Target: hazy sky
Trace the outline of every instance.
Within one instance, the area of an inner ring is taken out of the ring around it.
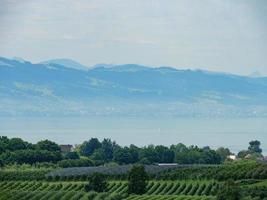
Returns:
[[[70,58],[89,66],[98,63],[135,63],[154,66],[166,65],[181,68],[199,68],[216,71],[223,71],[242,74],[249,74],[257,70],[267,76],[267,0],[154,0],[17,0],[0,0],[0,56],[13,57],[20,57],[35,62],[56,58]]]

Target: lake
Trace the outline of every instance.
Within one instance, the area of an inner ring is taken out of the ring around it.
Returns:
[[[234,153],[248,148],[248,142],[256,139],[261,141],[263,150],[265,155],[267,154],[267,118],[246,118],[220,119],[198,118],[140,118],[132,117],[122,118],[100,117],[87,117],[49,118],[45,117],[43,118],[0,118],[0,135],[4,135],[10,137],[20,137],[28,141],[33,142],[43,139],[47,139],[55,141],[61,144],[78,144],[92,137],[96,137],[100,139],[105,138],[110,138],[121,145],[128,145],[133,143],[138,146],[142,146],[150,144],[161,144],[165,145],[176,144],[181,142],[187,145],[209,146],[215,148],[222,146],[230,148]]]

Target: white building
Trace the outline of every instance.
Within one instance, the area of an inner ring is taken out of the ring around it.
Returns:
[[[237,156],[235,155],[230,155],[226,157],[229,159],[234,160],[238,159],[237,158]]]

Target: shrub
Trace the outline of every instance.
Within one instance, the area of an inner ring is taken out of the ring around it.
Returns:
[[[89,183],[84,186],[85,191],[90,191],[103,192],[107,190],[108,183],[107,185],[107,183],[106,176],[100,173],[94,173],[94,175],[93,173],[89,179]]]
[[[226,182],[225,182],[219,189],[217,196],[217,200],[239,200],[241,199],[240,190],[239,186],[234,182],[235,181],[230,180]]]
[[[94,191],[90,191],[92,192],[89,192],[87,198],[88,196],[88,200],[94,200],[98,193]]]
[[[93,199],[96,200],[106,200],[106,198],[110,195],[107,193],[100,193]]]
[[[78,153],[76,152],[67,152],[64,157],[66,158],[64,159],[74,159],[72,160],[76,159],[79,159],[80,157]]]

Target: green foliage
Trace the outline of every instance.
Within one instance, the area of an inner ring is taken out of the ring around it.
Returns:
[[[47,140],[41,140],[43,141],[39,141],[36,145],[36,149],[50,151],[54,152],[59,151],[60,151],[60,149],[59,145],[54,142]]]
[[[33,147],[30,143],[26,142],[19,138],[12,138],[10,139],[5,136],[0,136],[0,154],[7,151],[13,151],[27,149],[32,149]]]
[[[162,163],[173,163],[174,159],[174,155],[175,156],[173,151],[166,147],[161,145],[155,147],[155,152],[157,153],[158,157],[158,158],[157,162]]]
[[[7,164],[17,163],[18,164],[22,164],[26,163],[27,164],[33,164],[39,162],[56,162],[62,159],[62,154],[61,156],[60,152],[53,152],[45,150],[38,150],[26,149],[24,150],[8,151],[0,155],[0,159],[4,162],[5,166]]]
[[[131,195],[131,193],[136,194],[142,194],[146,192],[147,183],[148,179],[148,175],[145,170],[144,166],[140,165],[136,166],[133,166],[133,167],[129,173],[128,180],[128,191]]]
[[[262,153],[262,149],[260,148],[261,142],[256,140],[254,141],[249,142],[249,145],[248,150],[243,150],[238,153],[238,157],[241,158],[245,158],[254,159],[254,160],[258,158],[262,158],[263,157],[261,153]]]
[[[74,167],[87,167],[95,165],[93,163],[90,159],[86,158],[80,158],[82,159],[78,159],[72,160],[70,159],[62,160],[57,163],[59,167],[65,168]]]
[[[114,161],[120,164],[127,164],[131,163],[132,159],[132,156],[129,148],[127,147],[123,147],[125,148],[118,147],[120,148],[116,148],[114,152]]]
[[[0,199],[18,199],[37,200],[52,199],[71,200],[76,199],[85,200],[106,199],[104,200],[137,199],[141,199],[146,200],[155,199],[163,200],[167,199],[172,200],[215,200],[216,196],[220,183],[215,181],[199,180],[188,180],[186,181],[150,181],[147,186],[147,191],[141,195],[127,194],[127,183],[124,181],[113,181],[108,183],[106,192],[98,193],[94,191],[85,192],[84,189],[85,182],[61,182],[31,181],[0,181]],[[262,182],[263,186],[258,183],[256,187],[253,183],[241,186],[243,195],[247,200],[264,199],[266,198],[266,183]]]
[[[109,194],[107,193],[100,193],[93,199],[96,200],[106,200],[108,198]]]
[[[55,143],[47,140],[41,141],[34,145],[24,141],[22,139],[18,138],[12,138],[10,139],[4,136],[0,137],[0,158],[1,164],[6,165],[17,163],[18,164],[32,164],[44,162],[56,162],[62,159],[59,146]]]
[[[251,197],[253,199],[257,199],[255,198],[262,199],[267,198],[267,186],[252,186],[250,187],[246,187],[244,192],[244,196]]]
[[[228,180],[220,187],[217,196],[217,200],[240,200],[241,198],[240,189],[238,185],[233,181],[232,180]]]
[[[70,159],[74,160],[75,159],[79,159],[80,157],[78,153],[76,152],[67,152],[64,157],[66,159]]]
[[[34,165],[26,164],[16,164],[18,163],[6,165],[2,168],[3,172],[4,170],[8,171],[9,169],[9,171],[24,170],[41,170],[43,169],[48,170],[52,170],[57,168],[59,167],[55,164],[50,162],[44,162],[40,163],[35,163]]]
[[[13,163],[26,163],[33,164],[37,162],[56,162],[65,159],[75,160],[80,158],[79,155],[89,157],[97,166],[105,164],[112,161],[121,165],[126,164],[144,164],[167,163],[192,164],[218,164],[222,162],[221,155],[215,151],[208,148],[199,148],[195,146],[187,147],[181,143],[168,147],[161,145],[154,146],[153,144],[146,147],[140,148],[132,144],[128,147],[122,147],[109,139],[105,139],[101,142],[96,138],[92,138],[88,141],[83,142],[75,151],[64,154],[63,158],[60,154],[60,149],[59,145],[52,141],[47,140],[43,140],[34,145],[26,142],[19,138],[14,138],[10,139],[6,137],[0,137],[0,166]],[[58,164],[65,167],[74,166],[76,164],[70,164],[79,162],[80,161],[74,162],[63,161]],[[47,156],[43,155],[47,153]]]
[[[141,161],[147,160],[146,161],[146,162],[148,161],[147,165],[148,164],[151,164],[157,162],[158,160],[158,156],[155,150],[155,146],[154,145],[150,145],[148,146],[143,148],[140,153],[140,157]]]
[[[47,173],[51,171],[51,169],[37,169],[33,170],[29,169],[30,170],[0,170],[0,181],[9,180],[7,181],[19,180],[23,181],[36,180],[44,180]]]
[[[267,179],[267,164],[261,163],[254,161],[246,160],[244,161],[239,161],[225,164],[216,166],[205,166],[207,165],[199,166],[188,166],[182,167],[168,171],[162,172],[158,176],[159,178],[166,179],[172,179],[170,180],[179,179],[210,179],[225,180],[232,179],[236,180],[245,179]]]
[[[113,153],[116,146],[119,146],[114,142],[113,142],[109,139],[105,139],[107,138],[103,139],[102,144],[102,148],[104,160],[106,162],[111,161],[113,158]]]
[[[229,156],[232,154],[228,148],[221,147],[217,149],[216,152],[216,153],[220,155],[221,159],[221,162],[224,162],[227,158]]]
[[[104,163],[106,159],[104,150],[102,148],[100,149],[96,149],[92,155],[91,154],[90,158],[95,161],[96,165],[99,165],[104,164]]]
[[[89,183],[85,185],[84,189],[86,190],[84,191],[88,191],[105,192],[107,189],[107,182],[106,178],[107,179],[105,175],[99,173],[96,173],[92,174],[89,178]]]
[[[247,150],[243,150],[241,151],[237,154],[238,158],[245,158],[249,153],[249,151]]]
[[[193,163],[202,164],[217,164],[221,163],[221,157],[220,155],[215,152],[217,151],[212,150],[209,148],[202,148],[204,149],[199,148],[196,146],[192,146],[187,149],[181,152],[176,153],[175,159],[175,163],[176,162],[180,164],[195,164]]]
[[[260,148],[261,142],[256,140],[254,141],[249,142],[249,146],[250,145],[248,148],[249,152],[254,153],[262,153],[262,149]]]
[[[107,200],[122,200],[126,198],[127,196],[126,195],[116,194],[110,194],[109,196],[104,199]]]
[[[97,195],[98,193],[94,191],[90,191],[87,196],[87,199],[90,200],[94,200],[94,199]]]
[[[88,141],[83,142],[83,144],[81,145],[79,150],[81,155],[84,156],[91,156],[95,150],[100,148],[101,146],[101,144],[97,138],[92,138]]]

